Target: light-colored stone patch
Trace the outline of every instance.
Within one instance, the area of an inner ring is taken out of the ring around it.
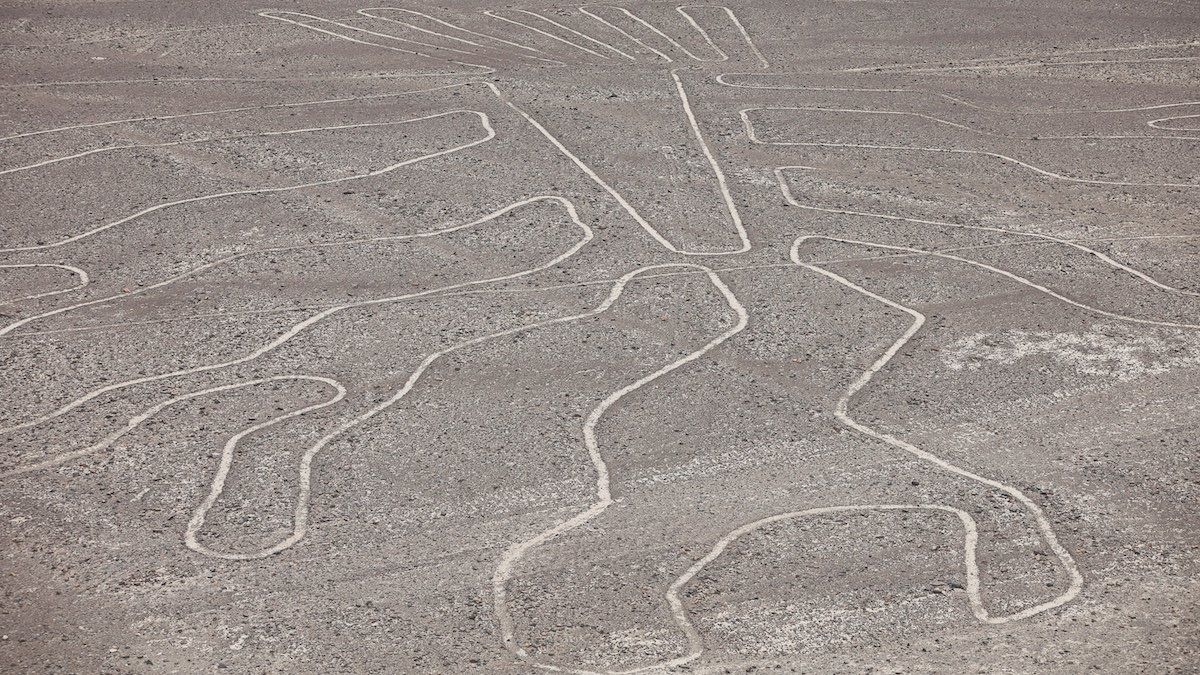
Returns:
[[[1114,325],[1096,325],[1087,333],[1011,330],[998,333],[976,333],[942,349],[943,360],[949,368],[956,370],[976,370],[990,363],[1011,364],[1025,358],[1047,356],[1059,363],[1070,366],[1080,373],[1130,380],[1143,376],[1163,373],[1176,368],[1193,367],[1200,364],[1200,340],[1194,336],[1177,336],[1138,331],[1134,328]]]

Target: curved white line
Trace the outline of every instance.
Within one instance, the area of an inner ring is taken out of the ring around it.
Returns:
[[[753,123],[749,118],[750,114],[759,111],[796,111],[826,113],[844,113],[870,115],[897,116],[918,118],[978,135],[1011,140],[1126,140],[1130,139],[1147,140],[1182,140],[1199,141],[1200,137],[1194,136],[1174,136],[1147,134],[1135,135],[1057,135],[1015,136],[997,133],[917,112],[867,109],[795,106],[757,106],[738,110],[744,127],[753,128]]]
[[[609,409],[628,394],[687,364],[700,358],[744,329],[748,322],[748,312],[716,273],[704,266],[687,263],[666,263],[639,268],[622,276],[613,287],[608,296],[597,308],[576,318],[595,315],[604,312],[615,303],[628,283],[644,272],[666,268],[688,268],[703,271],[711,283],[721,294],[729,307],[738,317],[737,323],[698,349],[611,393],[591,410],[584,422],[582,430],[583,441],[596,476],[594,500],[590,506],[574,516],[508,548],[500,560],[493,576],[494,610],[504,646],[518,658],[542,669],[570,672],[577,671],[539,662],[517,643],[512,615],[508,607],[508,583],[516,567],[531,550],[558,536],[581,526],[603,513],[613,501],[610,490],[610,476],[597,439],[596,427]]]
[[[403,239],[416,239],[441,235],[484,224],[526,204],[546,200],[556,201],[565,207],[573,222],[584,235],[567,251],[540,265],[513,273],[482,279],[467,281],[396,296],[342,304],[323,310],[295,324],[273,339],[246,355],[229,360],[131,379],[97,388],[50,412],[33,419],[0,429],[0,433],[8,433],[37,426],[62,415],[102,395],[135,385],[221,369],[253,361],[277,348],[314,325],[336,314],[348,309],[392,303],[436,294],[452,290],[520,278],[553,267],[576,253],[594,237],[592,230],[578,218],[574,205],[561,197],[545,195],[516,202],[475,221],[435,231],[404,236]]]
[[[678,658],[646,669],[662,669],[685,664],[699,657],[703,651],[702,637],[692,622],[680,596],[680,591],[708,565],[724,553],[728,546],[747,534],[774,523],[806,517],[867,511],[911,511],[920,510],[944,512],[956,515],[963,527],[963,555],[965,582],[964,586],[972,613],[979,621],[989,623],[1004,623],[1014,620],[1016,615],[994,617],[986,609],[982,601],[980,576],[977,560],[978,528],[974,518],[964,510],[939,504],[866,504],[823,507],[787,512],[755,520],[732,531],[718,540],[709,553],[691,566],[672,583],[666,594],[667,601],[676,622],[688,638],[689,652]]]
[[[840,148],[874,150],[936,153],[987,156],[1024,168],[1046,177],[1080,184],[1137,187],[1200,188],[1200,183],[1168,183],[1117,181],[1077,178],[1056,173],[1006,155],[988,151],[953,148],[846,143],[783,141],[762,141],[756,136],[752,122],[747,115],[740,115],[749,141],[754,144],[771,146]]]
[[[1138,51],[1154,49],[1189,47],[1200,45],[1200,41],[1188,41],[1184,42],[1162,43],[1146,45],[1138,45],[1058,51],[1052,54],[1037,55],[1032,58],[1038,58],[1055,57],[1071,55],[1103,53],[1125,51]],[[921,72],[906,70],[912,68],[936,67],[941,64],[933,63],[907,63],[857,67],[837,72],[876,72],[880,71],[895,72]],[[1013,55],[1013,56],[990,57],[962,60],[959,64],[975,64],[986,65],[986,62],[1007,61],[1031,58],[1028,56]],[[951,66],[955,64],[945,64]]]
[[[1095,249],[1079,243],[1074,240],[1033,232],[1027,232],[994,226],[972,225],[854,210],[830,208],[801,203],[794,198],[788,185],[784,172],[799,169],[813,170],[813,167],[795,165],[778,167],[773,171],[785,200],[790,205],[808,210],[843,215],[850,215],[894,221],[903,221],[936,226],[994,232],[1043,240],[1071,247],[1095,257],[1111,267],[1121,270],[1153,286],[1170,292],[1192,296],[1200,296],[1200,292],[1192,291],[1165,284],[1137,269],[1124,264]]]
[[[388,98],[431,92],[472,84],[472,82],[464,82],[417,90],[394,93],[378,94],[265,105],[237,107],[162,115],[156,115],[100,121],[31,131],[0,137],[0,141],[5,141],[28,137],[74,130],[150,121],[161,121],[185,118],[242,112],[314,106]]]
[[[765,74],[756,72],[741,72],[739,73],[725,73],[715,76],[715,81],[726,87],[778,91],[828,91],[843,92],[916,94],[940,98],[962,106],[982,111],[1009,114],[1034,115],[1128,113],[1187,106],[1200,105],[1200,100],[1110,109],[1036,109],[1032,110],[995,108],[976,104],[961,98],[940,92],[922,89],[904,88],[825,87],[798,85],[775,85],[736,83],[727,82],[726,78],[733,76],[761,76]],[[780,76],[808,75],[811,73],[778,73],[771,76]]]
[[[412,164],[467,149],[486,142],[495,137],[495,133],[486,114],[481,111],[458,109],[386,124],[399,124],[416,122],[459,114],[475,114],[486,131],[485,137],[467,143],[392,164],[382,168],[359,174],[281,187],[268,187],[229,191],[163,202],[138,211],[133,214],[90,229],[84,232],[47,244],[0,249],[0,253],[40,250],[60,247],[91,236],[158,211],[180,205],[238,196],[268,194],[292,191],[307,188],[335,184],[382,175]],[[296,133],[322,130],[318,128],[278,133]],[[0,336],[8,331],[0,330]]]
[[[1173,131],[1193,131],[1200,132],[1200,126],[1191,127],[1164,126],[1162,123],[1185,119],[1200,119],[1200,114],[1192,114],[1188,115],[1181,115],[1155,119],[1147,122],[1147,125],[1154,128]]]
[[[122,437],[133,431],[144,422],[165,408],[196,398],[220,392],[230,391],[269,382],[292,380],[318,381],[327,384],[335,390],[335,395],[324,402],[293,411],[248,428],[232,437],[225,445],[225,453],[231,458],[234,450],[242,438],[254,432],[310,411],[326,407],[343,399],[347,393],[345,387],[331,378],[307,375],[279,375],[200,389],[159,402],[127,420],[125,426],[111,433],[101,440],[84,448],[59,454],[44,460],[0,471],[0,480],[62,465],[68,462],[109,448]],[[225,474],[218,472],[223,483]]]
[[[77,284],[69,287],[15,298],[0,302],[14,303],[66,293],[84,288],[90,283],[90,278],[85,270],[71,265],[54,263],[23,263],[21,264],[0,264],[0,269],[54,268],[66,270],[74,274],[78,280]]]
[[[796,239],[791,248],[789,257],[796,265],[817,273],[878,302],[909,315],[913,320],[907,330],[869,367],[850,384],[835,405],[835,418],[844,425],[862,434],[881,441],[942,469],[1003,492],[1022,504],[1035,519],[1044,541],[1054,553],[1063,569],[1071,579],[1068,590],[1053,598],[1004,617],[991,617],[985,614],[982,620],[991,623],[1002,623],[1026,618],[1067,603],[1079,594],[1084,580],[1072,556],[1059,542],[1051,524],[1039,506],[1016,487],[980,475],[955,465],[929,452],[888,434],[880,432],[855,420],[849,413],[850,402],[863,389],[921,329],[927,319],[922,313],[870,291],[824,268],[804,262],[799,258],[799,248],[806,241],[817,239],[872,246],[876,244],[814,235],[805,235]],[[971,262],[948,254],[931,254],[936,256]],[[979,263],[973,263],[998,272],[1004,272]],[[885,248],[904,249],[900,247],[881,246]],[[1026,285],[1036,286],[1026,280]],[[1017,277],[1009,273],[1004,273],[1013,278]]]

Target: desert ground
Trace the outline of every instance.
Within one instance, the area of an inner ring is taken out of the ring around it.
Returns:
[[[488,673],[1196,672],[1200,667],[1200,471],[1200,4],[1197,0],[942,2],[748,0],[728,5],[367,4],[12,0],[0,7],[0,664],[3,672]]]

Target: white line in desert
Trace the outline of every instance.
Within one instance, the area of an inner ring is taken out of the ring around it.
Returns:
[[[1200,114],[1192,114],[1188,115],[1182,115],[1155,119],[1147,122],[1147,125],[1154,128],[1172,131],[1189,131],[1200,132],[1200,126],[1190,127],[1182,127],[1164,126],[1163,123],[1177,120],[1190,119],[1200,119]]]
[[[778,167],[773,171],[785,200],[790,205],[808,210],[843,215],[850,215],[894,221],[903,221],[935,226],[988,231],[1049,241],[1072,247],[1095,257],[1106,264],[1123,271],[1153,286],[1170,292],[1200,297],[1200,292],[1183,289],[1163,283],[1139,270],[1124,264],[1095,249],[1073,240],[1034,232],[1028,232],[993,226],[972,225],[845,209],[830,208],[801,203],[793,197],[785,175],[785,171],[798,170],[817,170],[813,167],[794,165]]]
[[[167,407],[199,397],[221,392],[230,391],[270,382],[297,380],[318,381],[326,384],[335,390],[335,395],[323,403],[305,407],[271,419],[264,423],[255,425],[233,436],[225,446],[225,455],[231,460],[234,451],[242,438],[254,432],[313,410],[326,407],[344,399],[347,390],[337,381],[326,377],[306,375],[280,375],[205,388],[164,400],[150,407],[126,421],[125,426],[111,433],[101,440],[86,447],[6,470],[0,471],[0,480],[55,467],[109,448],[118,440],[134,430],[147,420]],[[218,472],[223,485],[225,474]],[[226,463],[223,455],[222,466]]]
[[[0,170],[0,175],[10,174],[104,153],[125,150],[152,149],[205,144],[264,137],[274,137],[326,131],[339,131],[382,127],[406,124],[430,118],[417,118],[396,121],[350,124],[255,132],[233,135],[157,143],[131,144],[109,146],[94,148],[70,155],[56,157],[27,165]],[[0,252],[9,252],[13,249],[0,249]]]
[[[770,65],[768,61],[753,41],[748,31],[733,11],[729,8],[724,6],[720,6],[737,28],[742,37],[751,51],[759,62],[761,67],[765,69]],[[713,7],[708,5],[683,5],[676,8],[677,10],[691,21],[691,17],[687,14],[686,10],[690,9],[706,7]]]
[[[418,11],[394,7],[376,7],[356,10],[358,14],[379,20],[391,22],[421,32],[482,49],[489,49],[493,48],[476,41],[425,28],[413,23],[373,13],[374,12],[395,12],[422,17],[443,26],[489,40],[530,52],[542,54],[541,50],[487,34],[471,30]],[[516,54],[520,57],[557,65],[566,65],[563,61],[524,54]]]
[[[619,12],[652,32],[693,60],[700,62],[723,62],[728,60],[728,55],[717,46],[707,31],[703,28],[685,11],[679,11],[703,38],[716,55],[716,58],[703,58],[693,53],[676,40],[649,22],[624,7],[605,5],[592,5],[579,8],[582,12],[586,7],[595,7],[604,8]],[[587,15],[617,30],[630,39],[647,48],[666,60],[671,61],[669,56],[639,40],[589,11]]]
[[[758,106],[739,110],[744,128],[753,130],[753,123],[750,119],[751,113],[762,111],[796,111],[826,113],[845,113],[856,114],[912,117],[926,120],[942,125],[984,136],[1013,140],[1123,140],[1127,139],[1150,140],[1178,140],[1199,141],[1199,136],[1175,136],[1143,134],[1139,135],[1058,135],[1014,136],[992,132],[917,112],[867,109],[793,106]]]
[[[309,448],[302,463],[300,487],[294,519],[294,530],[291,536],[270,547],[253,553],[243,554],[217,552],[200,545],[189,535],[187,545],[194,550],[215,557],[233,560],[255,559],[270,556],[290,547],[304,537],[308,515],[312,458],[329,443],[347,431],[389,408],[407,396],[428,368],[445,355],[498,338],[589,318],[607,311],[620,296],[626,284],[641,271],[673,265],[669,264],[647,267],[627,274],[617,282],[607,298],[594,309],[582,313],[524,325],[469,339],[426,356],[411,374],[403,386],[387,399],[341,425]],[[202,527],[207,507],[198,511],[189,525],[189,533]],[[659,374],[663,374],[693,359],[685,357],[681,362],[663,369]],[[578,251],[586,240],[556,261],[560,262]],[[590,438],[594,447],[594,436],[585,421],[584,436]],[[615,394],[606,399],[609,406],[622,396]],[[591,456],[602,468],[603,462],[597,451]],[[607,472],[601,480],[607,495]],[[214,494],[207,506],[217,498]],[[724,288],[723,293],[732,298]]]
[[[259,16],[303,27],[313,31],[356,43],[408,54],[428,59],[449,63],[479,70],[475,73],[434,73],[434,75],[478,75],[494,73],[494,69],[487,66],[438,57],[422,52],[356,38],[330,30],[311,25],[302,21],[287,18],[281,15],[297,16],[307,20],[323,22],[345,29],[391,40],[425,46],[429,46],[424,43],[366,29],[317,16],[298,12],[286,11],[265,11],[257,13]]]
[[[915,94],[940,98],[963,106],[982,111],[1007,114],[1037,115],[1085,114],[1131,113],[1170,108],[1200,105],[1198,100],[1130,107],[1103,109],[1010,109],[996,108],[980,105],[952,95],[926,89],[899,88],[827,87],[821,86],[753,84],[728,82],[726,78],[740,76],[763,76],[763,73],[754,72],[721,73],[714,78],[721,85],[733,88],[738,88],[777,91],[827,91],[842,92]],[[782,76],[793,77],[810,73],[777,73],[774,77]]]
[[[562,37],[523,22],[508,18],[500,15],[491,10],[486,10],[482,13],[488,16],[510,24],[516,25],[605,60],[611,60],[611,58],[594,50],[566,39]],[[572,34],[585,39],[597,45],[605,48],[629,60],[637,60],[633,56],[613,46],[593,38],[540,14],[520,9],[513,9],[512,11],[531,16],[556,26]]]
[[[331,303],[270,308],[266,309],[221,311],[186,315],[177,315],[166,318],[140,321],[123,322],[21,332],[10,334],[10,338],[33,338],[39,336],[121,329],[155,325],[174,324],[189,321],[219,319],[246,316],[294,313],[327,309],[336,305]],[[908,252],[868,256],[845,257],[810,261],[814,264],[828,264],[890,260],[919,257],[936,253],[952,253],[1010,247],[1047,245],[1060,243],[1053,240],[1034,239],[936,249],[930,252]],[[539,293],[548,291],[615,283],[618,278],[604,278],[594,280],[526,287],[483,289],[445,293],[433,297],[440,298],[470,295]],[[1144,235],[1074,239],[1065,240],[1073,243],[1092,242],[1153,241],[1200,238],[1200,234],[1181,234],[1177,235]],[[724,275],[745,271],[755,271],[795,267],[792,262],[713,267],[714,272]],[[661,278],[674,276],[703,274],[699,271],[686,270],[643,275],[642,279]],[[362,242],[370,240],[354,240],[345,242],[332,242],[314,246],[337,246]]]
[[[918,311],[870,291],[824,268],[801,261],[799,254],[799,247],[807,241],[818,239],[870,246],[875,244],[814,235],[805,235],[796,239],[791,248],[790,257],[795,264],[824,276],[852,290],[912,317],[912,324],[859,377],[854,380],[839,398],[835,406],[835,417],[845,425],[865,435],[879,440],[949,472],[958,475],[1003,492],[1019,502],[1034,517],[1043,538],[1071,580],[1068,590],[1051,599],[1006,616],[992,617],[984,612],[981,620],[991,623],[1003,623],[1023,619],[1067,603],[1079,594],[1083,584],[1083,577],[1070,553],[1059,542],[1051,524],[1037,504],[1016,487],[982,476],[958,466],[912,444],[858,422],[849,412],[851,401],[892,359],[921,329],[927,318]],[[939,256],[971,262],[948,254],[935,254]],[[999,272],[1003,271],[978,263],[972,263]],[[1048,289],[1040,289],[1049,294],[1064,299]],[[900,247],[882,246],[882,248],[904,249]],[[1018,278],[1010,273],[1004,273],[1011,278]],[[1026,285],[1037,286],[1025,280]]]
[[[485,224],[517,208],[539,201],[555,201],[564,206],[576,226],[582,231],[583,235],[569,250],[538,266],[513,273],[492,277],[461,282],[406,294],[337,305],[312,315],[289,328],[270,341],[245,355],[229,360],[131,379],[99,387],[44,415],[1,429],[0,433],[8,433],[37,426],[62,415],[102,395],[136,385],[221,369],[252,361],[272,351],[313,326],[336,314],[349,309],[397,302],[436,294],[457,289],[516,279],[550,268],[573,255],[593,238],[592,230],[577,218],[574,205],[561,197],[545,195],[522,200],[471,222],[433,231],[399,237],[397,239],[418,239],[438,236]]]
[[[674,61],[669,55],[649,44],[591,10],[590,8],[607,9],[619,12],[653,32],[695,61],[702,62],[725,62],[730,57],[715,42],[708,31],[693,17],[689,10],[696,9],[715,9],[722,10],[737,29],[749,49],[764,68],[770,65],[754,43],[745,27],[729,7],[714,5],[681,5],[676,7],[676,12],[680,14],[704,40],[718,57],[713,59],[702,58],[692,53],[677,41],[649,22],[624,7],[605,5],[585,5],[578,8],[580,12],[607,27],[619,33],[627,39],[639,45],[669,63]]]
[[[645,272],[666,268],[681,267],[703,271],[712,285],[720,292],[729,307],[738,317],[736,324],[694,351],[612,392],[588,413],[582,428],[583,442],[596,476],[594,499],[590,506],[572,517],[509,547],[501,558],[493,576],[494,610],[504,646],[520,659],[540,668],[559,671],[577,672],[537,661],[517,642],[513,619],[508,604],[508,584],[518,564],[534,549],[560,535],[582,526],[604,512],[613,501],[610,490],[610,475],[598,442],[596,428],[610,408],[627,395],[679,368],[702,357],[744,329],[749,319],[748,312],[716,273],[703,266],[686,263],[667,263],[639,268],[622,276],[614,286],[605,300],[594,311],[574,318],[582,318],[604,312],[618,300],[627,284]]]
[[[484,82],[496,95],[534,127],[564,155],[617,201],[624,211],[661,245],[673,253],[699,256],[732,255],[750,250],[751,244],[738,214],[737,207],[730,194],[723,173],[720,169],[699,128],[678,75],[672,70],[672,77],[693,133],[716,175],[726,207],[742,244],[738,249],[720,251],[690,251],[677,248],[637,212],[635,208],[615,189],[562,143],[534,118],[507,98],[492,83]]]
[[[679,592],[709,564],[723,554],[727,547],[743,536],[767,526],[784,521],[832,514],[877,511],[916,511],[921,510],[950,513],[957,516],[963,527],[963,554],[965,585],[969,605],[976,619],[988,623],[1003,623],[1013,620],[1016,615],[993,617],[986,609],[982,601],[980,575],[977,560],[978,528],[974,518],[964,510],[939,504],[865,504],[821,507],[782,513],[752,521],[730,532],[717,541],[709,553],[691,566],[672,583],[666,594],[666,598],[676,623],[686,635],[689,645],[689,653],[675,659],[639,670],[657,670],[680,666],[696,659],[703,653],[703,639],[690,619]]]
[[[748,117],[742,116],[747,135],[751,143],[770,146],[805,147],[818,147],[906,152],[919,152],[985,156],[997,159],[1026,169],[1049,178],[1082,184],[1133,187],[1187,188],[1200,188],[1200,183],[1171,183],[1149,182],[1117,181],[1071,177],[1051,171],[1003,154],[988,151],[953,148],[846,143],[786,141],[762,141],[756,135]]]
[[[817,239],[832,241],[866,247],[909,252],[915,254],[957,261],[999,274],[1060,301],[1089,312],[1126,322],[1139,324],[1191,330],[1200,330],[1200,324],[1141,318],[1109,311],[1074,300],[1048,288],[1007,270],[949,253],[845,238],[838,238],[815,234],[802,236],[798,241]]]
[[[4,302],[13,303],[61,294],[81,289],[87,286],[90,282],[89,276],[85,270],[71,265],[54,263],[22,263],[18,264],[0,264],[0,269],[19,269],[52,268],[67,270],[76,276],[78,280],[77,284],[69,287],[28,295],[7,300],[0,300],[0,303]]]
[[[401,92],[295,102],[237,107],[181,113],[106,120],[31,131],[0,137],[0,141],[4,141],[40,135],[138,122],[159,121],[242,112],[315,106],[389,98],[421,93],[426,93],[471,84],[471,82],[463,82],[424,89]]]
[[[332,81],[342,83],[349,82],[434,77],[472,77],[476,74],[456,72],[423,73],[392,72],[388,73],[347,73],[332,75],[281,77],[163,77],[96,80],[53,81],[12,83],[0,83],[0,89],[111,85],[115,84],[131,84],[226,83],[230,84],[324,82]]]
[[[1184,56],[1182,57],[1153,57],[1137,59],[1113,60],[1043,61],[1016,63],[997,63],[965,66],[951,66],[907,69],[900,71],[888,71],[893,73],[898,72],[906,74],[944,72],[1013,69],[1089,65],[1124,65],[1169,62],[1188,62],[1200,60],[1200,56]],[[873,71],[873,68],[857,68],[841,72],[856,72]]]
[[[463,109],[443,112],[387,124],[399,124],[417,122],[459,114],[472,114],[477,116],[486,132],[486,136],[467,143],[392,164],[382,168],[359,174],[280,187],[264,187],[222,192],[168,201],[145,208],[130,215],[95,227],[78,234],[48,244],[3,248],[0,253],[41,250],[63,246],[137,219],[152,213],[181,205],[237,196],[271,194],[335,184],[383,175],[412,164],[461,151],[489,141],[496,135],[486,114],[480,111]],[[326,128],[314,128],[282,133],[294,133],[319,131]],[[8,330],[0,330],[1,336]],[[359,125],[351,125],[346,128],[352,128]]]
[[[670,56],[646,43],[630,33],[590,10],[588,5],[578,7],[578,11],[601,24],[618,33],[627,39],[648,51],[653,53],[666,62],[670,63],[674,61]]]
[[[950,68],[970,64],[986,67],[988,62],[1056,58],[1062,56],[1128,51],[1141,51],[1155,49],[1167,49],[1200,46],[1200,41],[1192,41],[1109,47],[1057,51],[1051,54],[998,56],[963,60],[956,64],[943,64]],[[936,63],[905,63],[857,67],[836,71],[847,73],[891,71],[910,72],[924,72],[920,70],[907,70],[911,68],[936,68],[944,65]]]
[[[620,193],[568,149],[533,117],[513,103],[491,82],[474,82],[454,84],[436,88],[428,91],[480,84],[486,87],[499,99],[516,112],[556,147],[566,157],[617,200],[624,210],[661,244],[673,252],[689,255],[717,255],[738,253],[749,250],[750,244],[720,168],[700,132],[678,76],[673,73],[673,77],[695,136],[700,143],[717,176],[727,208],[737,227],[743,246],[734,251],[702,252],[693,252],[677,249],[635,211]],[[189,270],[159,282],[134,289],[131,293],[116,294],[52,310],[20,319],[0,328],[0,336],[6,335],[31,322],[78,309],[120,299],[162,287],[186,277],[255,252],[246,252]],[[480,143],[493,137],[495,133],[484,117],[489,133],[488,139],[475,142]],[[134,218],[137,214],[103,227],[107,228]],[[349,180],[355,177],[346,177],[338,180]],[[446,152],[458,151],[453,149]]]

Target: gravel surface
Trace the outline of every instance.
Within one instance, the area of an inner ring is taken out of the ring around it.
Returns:
[[[361,9],[323,0],[278,4],[12,1],[0,8],[0,664],[3,672],[490,673],[573,672],[1194,672],[1200,665],[1196,451],[1200,396],[1200,1],[1033,1],[983,4],[757,0],[730,5],[411,5]]]

